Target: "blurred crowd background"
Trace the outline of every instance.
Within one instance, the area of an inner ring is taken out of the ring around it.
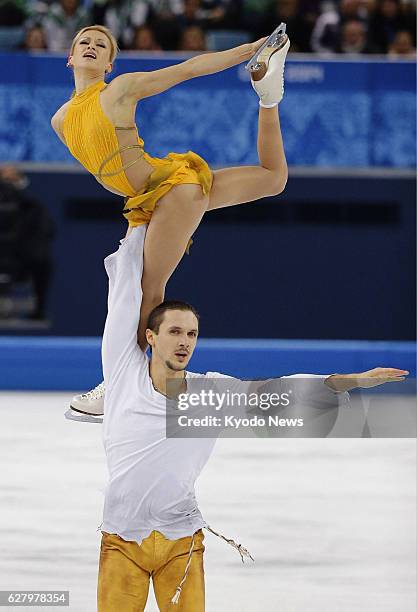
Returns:
[[[291,178],[283,195],[261,203],[210,212],[196,234],[191,257],[186,257],[168,285],[168,298],[187,298],[201,311],[205,337],[385,340],[411,340],[415,338],[415,18],[417,0],[0,0],[0,328],[16,335],[28,333],[62,336],[100,336],[104,323],[107,287],[102,261],[125,231],[121,199],[108,193],[78,167],[50,127],[50,118],[71,95],[74,75],[64,67],[74,33],[88,24],[102,23],[112,30],[123,53],[115,65],[115,73],[161,68],[194,53],[226,49],[268,35],[279,22],[286,22],[292,45],[286,76],[286,94],[280,113]],[[141,102],[136,120],[149,152],[158,157],[192,148],[214,168],[256,164],[257,99],[241,65],[226,72],[195,80]],[[256,270],[256,282],[247,283],[247,270]],[[219,317],[219,291],[226,307]]]
[[[291,52],[330,54],[387,54],[392,57],[405,57],[412,58],[416,56],[416,0],[18,0],[0,0],[0,48],[9,49],[45,50],[55,52],[67,52],[75,32],[92,23],[107,25],[116,36],[121,49],[146,52],[175,51],[195,52],[228,48],[266,35],[283,20],[291,33]]]

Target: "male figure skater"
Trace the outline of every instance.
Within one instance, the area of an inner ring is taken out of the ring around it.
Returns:
[[[170,393],[179,394],[187,391],[187,380],[217,377],[217,373],[193,374],[185,369],[193,353],[199,332],[198,315],[191,305],[181,302],[165,302],[153,310],[147,324],[146,337],[152,353],[150,360],[136,342],[142,296],[141,283],[146,225],[131,229],[117,251],[104,260],[109,280],[108,312],[103,337],[103,366],[106,391],[103,436],[109,472],[109,481],[105,494],[98,586],[98,612],[139,612],[145,609],[151,576],[159,609],[165,611],[173,604],[180,604],[177,609],[187,612],[200,612],[204,611],[203,527],[207,527],[195,500],[194,485],[214,446],[215,438],[166,438],[166,423],[167,379],[170,379]],[[356,386],[369,386],[392,380],[402,380],[406,371],[379,368],[362,374],[320,376],[324,392],[333,397]],[[248,553],[242,547],[236,546],[243,556]]]
[[[222,376],[216,373],[196,374],[185,372],[198,338],[198,315],[193,307],[183,302],[164,302],[151,312],[147,322],[146,339],[153,353],[150,360],[137,344],[137,338],[142,298],[143,249],[146,229],[143,225],[131,229],[117,251],[106,258],[105,265],[109,280],[108,314],[103,336],[102,355],[105,389],[105,417],[103,421],[103,439],[109,472],[109,481],[105,493],[98,584],[98,612],[142,612],[145,608],[151,576],[159,609],[165,612],[174,604],[183,612],[204,612],[205,605],[203,555],[204,549],[202,528],[207,526],[195,500],[194,485],[215,444],[215,438],[171,438],[166,435],[167,380],[170,379],[169,395],[174,397],[187,391],[188,383],[195,379],[211,379]],[[405,373],[401,370],[378,370],[350,376],[337,375],[318,377],[324,394],[333,399],[337,392],[367,384],[373,377],[376,385],[389,380],[401,380]],[[230,541],[244,557],[249,555],[246,550]],[[262,103],[269,104],[265,91]],[[261,85],[268,74],[258,81]]]

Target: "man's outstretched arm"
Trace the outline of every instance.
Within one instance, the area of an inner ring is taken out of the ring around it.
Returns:
[[[325,375],[297,374],[290,376],[285,376],[267,381],[258,389],[258,396],[263,397],[266,402],[278,392],[280,393],[280,404],[278,408],[274,408],[274,404],[266,411],[266,415],[276,414],[284,420],[297,421],[298,428],[277,430],[275,426],[269,426],[269,420],[266,427],[253,427],[256,436],[265,437],[265,432],[272,437],[290,436],[313,437],[326,437],[332,432],[339,414],[343,415],[348,420],[350,429],[355,422],[355,410],[352,411],[352,421],[349,416],[352,408],[348,391],[358,388],[366,388],[384,384],[388,382],[397,382],[404,381],[409,371],[392,368],[376,368],[371,370],[358,373]]]

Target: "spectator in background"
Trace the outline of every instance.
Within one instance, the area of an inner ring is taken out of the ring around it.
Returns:
[[[180,18],[181,28],[197,25],[204,29],[232,29],[238,27],[236,12],[237,4],[232,0],[184,0],[184,9]]]
[[[373,44],[379,49],[381,53],[387,53],[391,44],[393,43],[396,33],[401,30],[407,30],[407,18],[402,6],[400,0],[377,0],[374,12],[370,19],[369,26],[369,37]]]
[[[94,0],[92,7],[92,18],[91,23],[95,23],[104,25],[110,29],[117,40],[120,48],[131,48],[136,29],[144,25],[149,17],[150,13],[150,4],[148,0]]]
[[[311,52],[310,41],[315,21],[317,17],[317,11],[307,9],[303,4],[302,0],[275,0],[273,7],[266,13],[259,32],[255,36],[262,36],[272,28],[271,24],[278,24],[282,22],[287,23],[287,31],[290,35],[291,43],[290,52]]]
[[[24,45],[24,49],[29,50],[43,50],[47,49],[47,45],[44,31],[41,25],[37,25],[35,24],[27,29],[25,35]]]
[[[200,0],[184,0],[184,10],[180,18],[180,23],[182,28],[196,25],[202,27],[203,23],[202,17],[200,9],[201,5]]]
[[[72,40],[76,32],[90,23],[90,19],[88,11],[80,4],[80,0],[59,0],[59,2],[53,2],[50,6],[45,16],[34,14],[29,21],[29,26],[36,22],[41,23],[45,33],[47,46],[49,50],[59,52],[67,52],[71,46]]]
[[[164,50],[173,50],[177,49],[180,40],[181,32],[181,28],[180,19],[184,12],[184,0],[149,0],[150,4],[150,23],[154,29],[156,38]]]
[[[131,48],[132,50],[141,51],[160,51],[161,49],[160,45],[157,43],[153,29],[148,25],[145,24],[136,29],[133,36],[133,40]]]
[[[156,15],[162,19],[177,17],[183,13],[184,9],[184,0],[148,0],[155,15]]]
[[[206,29],[225,29],[239,26],[236,22],[237,12],[237,6],[235,0],[197,0],[196,5],[196,16],[202,27]]]
[[[361,21],[366,25],[368,16],[366,7],[361,0],[340,0],[337,10],[331,9],[326,11],[318,17],[311,36],[311,47],[314,52],[321,53],[336,53],[342,37],[342,25],[347,21],[354,20]]]
[[[368,45],[367,36],[367,30],[365,24],[359,20],[352,19],[344,22],[341,27],[341,36],[340,40],[336,45],[335,49],[337,53],[347,53],[351,54],[354,53],[359,54],[372,52],[372,48]]]
[[[180,45],[179,50],[189,52],[199,52],[207,50],[205,34],[202,28],[196,25],[190,26],[184,29],[182,33]]]
[[[389,49],[389,56],[395,58],[397,57],[403,59],[416,59],[416,48],[415,48],[412,34],[407,30],[399,30],[395,35],[394,39]]]
[[[35,306],[30,318],[43,321],[46,317],[47,298],[53,266],[51,254],[51,242],[54,235],[54,225],[47,210],[29,196],[26,190],[28,183],[27,178],[14,165],[5,165],[0,168],[0,206],[7,204],[8,208],[15,211],[13,227],[14,239],[9,245],[7,256],[10,262],[10,268],[13,272],[13,282],[24,280],[31,280],[34,294]]]

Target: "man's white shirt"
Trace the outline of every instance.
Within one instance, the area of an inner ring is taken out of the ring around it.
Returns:
[[[142,296],[141,282],[143,266],[143,248],[147,225],[132,229],[128,237],[120,242],[119,250],[105,258],[105,266],[109,279],[108,313],[103,336],[102,357],[106,393],[103,426],[103,439],[109,473],[109,480],[105,493],[102,530],[111,533],[115,533],[125,540],[140,542],[154,530],[161,531],[169,540],[191,535],[206,524],[195,499],[194,486],[215,445],[216,437],[166,438],[166,397],[154,389],[149,372],[149,359],[136,342]],[[214,372],[203,374],[186,372],[186,379],[204,379],[227,378],[241,386],[242,381]],[[324,402],[337,396],[322,383]],[[327,376],[295,375],[320,378],[324,381]]]

